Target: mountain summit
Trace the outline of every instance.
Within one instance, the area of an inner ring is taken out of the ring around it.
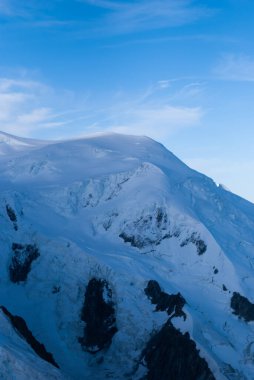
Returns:
[[[84,379],[213,380],[254,379],[254,205],[215,184],[213,180],[189,168],[163,146],[149,138],[116,134],[104,134],[82,139],[56,142],[50,142],[22,139],[2,133],[0,137],[0,169],[1,173],[0,210],[1,233],[0,298],[0,372],[4,379]]]

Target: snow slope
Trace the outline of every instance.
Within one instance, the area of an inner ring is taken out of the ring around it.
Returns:
[[[46,378],[50,380],[63,380],[64,378],[60,372],[49,364],[37,357],[29,346],[13,329],[13,328],[1,310],[0,315],[0,361],[1,359],[0,375],[1,379],[16,380],[28,380],[26,379],[42,380]]]
[[[144,291],[149,280],[156,280],[167,294],[181,293],[187,303],[183,309],[188,318],[173,318],[172,323],[183,332],[188,331],[216,379],[254,379],[254,321],[246,321],[233,313],[231,301],[235,291],[254,304],[254,205],[217,185],[209,178],[189,168],[160,144],[146,137],[107,134],[76,140],[49,143],[26,140],[1,134],[0,159],[1,184],[0,200],[0,248],[0,304],[24,319],[34,335],[53,355],[60,368],[61,374],[72,379],[125,379],[138,379],[147,373],[147,366],[138,366],[143,351],[152,334],[160,329],[169,317],[165,311],[154,312],[155,308]],[[117,331],[108,346],[94,355],[86,351],[80,342],[86,324],[81,318],[87,286],[92,278],[105,279],[109,285],[115,310]],[[10,268],[14,254],[26,255],[25,247],[37,246],[40,254],[32,263],[26,279],[18,282],[11,281]],[[1,348],[0,359],[0,373],[7,374],[5,353]],[[30,362],[19,345],[15,343],[26,364],[21,368],[26,372]],[[12,357],[8,369],[16,374],[18,363]],[[50,378],[47,371],[51,365],[47,364],[42,378]],[[7,332],[9,327],[4,325],[1,329]]]

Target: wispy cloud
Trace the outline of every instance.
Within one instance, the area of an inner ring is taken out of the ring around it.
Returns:
[[[43,20],[29,22],[29,26],[32,27],[45,28],[62,27],[62,28],[71,26],[75,25],[75,22],[71,20],[67,20],[49,19],[41,19]]]
[[[193,106],[189,105],[187,96],[183,101],[176,95],[178,91],[184,92],[185,85],[180,89],[173,80],[161,80],[138,94],[127,94],[121,93],[110,100],[109,106],[104,105],[101,109],[97,109],[97,118],[91,121],[91,131],[95,132],[105,130],[140,135],[146,135],[161,141],[165,141],[173,134],[177,133],[186,128],[200,127],[205,112],[201,105],[197,104]],[[195,95],[193,95],[191,101],[193,104]]]
[[[23,27],[38,28],[60,28],[69,27],[75,25],[75,21],[67,19],[59,19],[54,16],[51,12],[57,7],[57,2],[51,2],[48,0],[41,2],[38,0],[32,0],[28,1],[22,0],[0,0],[0,16],[5,17],[8,21],[10,19],[11,21],[15,20],[19,28]]]
[[[254,82],[254,58],[246,55],[240,54],[239,55],[233,54],[224,54],[212,72],[219,78],[225,80],[241,81],[245,81]]]
[[[0,130],[11,133],[24,136],[35,136],[37,131],[41,133],[47,129],[56,129],[63,125],[72,124],[80,115],[80,111],[74,108],[66,108],[69,98],[68,94],[63,94],[59,105],[58,100],[58,96],[54,89],[40,82],[24,78],[14,78],[4,77],[0,79]]]
[[[22,1],[24,0],[0,0],[0,15],[1,15],[9,17],[28,17],[31,12],[32,9],[34,9],[35,2],[32,0],[28,2]]]
[[[192,82],[185,85],[177,91],[176,92],[173,96],[174,99],[177,99],[183,101],[187,99],[194,99],[199,97],[203,95],[204,91],[205,83],[201,82]]]
[[[158,82],[158,86],[163,89],[170,87],[171,83],[171,81],[169,80],[159,80]]]
[[[14,18],[18,19],[22,26],[44,28],[70,28],[76,37],[106,36],[111,35],[134,33],[165,28],[170,28],[185,25],[210,16],[216,12],[215,8],[210,8],[205,5],[198,5],[195,0],[140,0],[132,1],[128,0],[124,1],[108,0],[72,0],[70,6],[72,10],[69,15],[71,19],[68,19],[67,13],[55,12],[59,17],[53,16],[55,10],[61,7],[62,2],[46,0],[42,2],[38,0],[0,0],[0,15],[10,18]],[[92,18],[87,17],[88,11],[88,7],[101,8],[96,13],[95,11]],[[75,14],[75,19],[72,19],[71,14]]]
[[[158,140],[164,140],[173,134],[184,128],[188,127],[188,128],[200,125],[201,120],[203,115],[203,111],[201,107],[185,107],[166,105],[159,106],[152,108],[148,105],[139,108],[129,110],[124,114],[115,114],[115,125],[109,129],[111,129],[117,132],[144,135],[152,137]]]
[[[9,92],[7,93],[0,93],[0,107],[1,105],[0,112],[0,121],[8,121],[11,116],[13,113],[13,111],[26,102],[29,98],[28,94],[22,93],[13,92]]]
[[[121,2],[117,1],[99,0],[83,0],[83,2],[94,6],[106,9],[102,22],[102,27],[97,30],[106,30],[110,33],[115,34],[127,33],[172,27],[184,25],[205,17],[212,15],[215,12],[204,6],[197,6],[194,1],[188,0],[173,0],[169,1],[161,0],[149,0],[127,1]]]
[[[16,90],[20,92],[21,90],[32,91],[30,90],[38,91],[41,93],[49,91],[49,87],[42,83],[37,81],[23,79],[7,78],[1,78],[0,76],[0,92],[5,92],[5,93],[9,91],[14,92],[12,91]]]
[[[224,44],[228,44],[232,45],[239,41],[239,40],[230,36],[224,35],[224,36],[216,34],[209,34],[211,33],[205,34],[177,34],[172,35],[151,37],[147,36],[142,38],[137,38],[139,37],[129,39],[115,43],[105,44],[104,47],[107,48],[112,48],[112,49],[126,46],[137,45],[143,45],[163,44],[169,42],[179,42],[198,41],[205,44],[215,44],[217,45],[222,43]]]
[[[58,101],[58,92],[50,87],[40,82],[24,78],[0,78],[0,130],[18,135],[36,137],[37,134],[45,137],[70,136],[102,131],[113,131],[125,133],[147,135],[162,141],[185,128],[200,126],[204,111],[200,105],[190,106],[186,96],[185,103],[176,95],[178,91],[186,92],[189,85],[178,86],[176,80],[163,79],[137,93],[114,92],[100,98],[91,95],[80,100],[82,96],[78,94],[61,94],[61,102]],[[190,83],[190,89],[195,85]]]
[[[35,124],[40,123],[46,121],[52,117],[52,112],[50,108],[43,107],[41,108],[37,108],[27,113],[21,114],[17,116],[17,122],[23,124]]]

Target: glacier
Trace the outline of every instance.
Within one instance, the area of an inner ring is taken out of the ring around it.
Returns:
[[[216,184],[212,179],[189,168],[162,145],[147,137],[106,133],[78,139],[58,141],[41,141],[21,138],[0,132],[0,229],[0,305],[24,320],[35,338],[52,354],[58,368],[39,357],[0,310],[0,376],[4,379],[108,379],[179,379],[254,380],[254,221],[254,205]],[[180,368],[169,370],[166,364],[173,356]],[[177,351],[172,339],[185,347],[187,351]],[[150,283],[155,284],[153,296],[145,291]],[[182,314],[177,312],[179,299],[183,299]],[[157,371],[165,363],[165,371]],[[172,346],[166,345],[171,340]]]

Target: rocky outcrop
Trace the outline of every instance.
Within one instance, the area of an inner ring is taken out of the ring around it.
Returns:
[[[123,239],[125,243],[130,243],[131,245],[131,246],[141,249],[147,246],[152,245],[157,243],[156,241],[149,238],[144,238],[140,235],[128,234],[124,232],[123,232],[119,234],[119,237]]]
[[[163,207],[156,207],[155,209],[148,212],[144,210],[140,213],[140,215],[133,220],[125,220],[121,227],[121,230],[118,236],[126,243],[128,243],[135,248],[142,249],[149,247],[153,247],[154,248],[162,243],[165,239],[178,238],[180,246],[183,247],[191,243],[191,244],[195,245],[196,249],[198,255],[202,255],[206,252],[207,248],[205,241],[201,239],[200,235],[197,231],[191,233],[171,222],[168,215],[167,210]],[[112,224],[108,218],[103,225],[105,230],[109,229],[104,227]]]
[[[17,217],[14,210],[13,209],[8,203],[6,206],[6,212],[10,220],[13,224],[14,229],[17,231],[18,229],[17,221]]]
[[[168,321],[162,328],[162,329],[151,338],[143,352],[142,359],[143,364],[147,367],[148,371],[143,380],[215,380],[215,379],[205,360],[201,358],[197,349],[195,342],[191,340],[188,333],[183,334],[172,325],[169,319]]]
[[[205,242],[199,237],[197,233],[192,233],[190,237],[187,238],[183,241],[182,241],[180,245],[181,247],[185,246],[190,243],[194,244],[196,247],[198,255],[201,255],[205,253],[207,249],[207,246]]]
[[[22,317],[13,315],[3,306],[0,306],[0,308],[7,317],[14,328],[26,341],[29,344],[36,354],[44,360],[50,363],[54,366],[58,368],[59,368],[58,364],[56,363],[52,354],[46,351],[45,346],[37,340],[27,326],[26,322],[25,321]]]
[[[32,262],[37,259],[40,255],[38,247],[34,244],[26,244],[12,243],[12,251],[13,253],[9,267],[9,272],[10,280],[15,283],[23,282],[27,280],[27,277],[31,269]]]
[[[147,374],[143,380],[215,380],[213,375],[204,359],[200,357],[195,342],[191,340],[188,333],[183,334],[173,326],[171,320],[175,317],[182,317],[186,320],[186,315],[183,310],[183,306],[187,303],[180,293],[173,295],[168,294],[162,291],[158,282],[154,280],[150,280],[145,289],[145,293],[156,307],[156,311],[166,311],[170,317],[161,330],[152,336],[142,354],[141,362],[146,366],[148,370]]]
[[[112,298],[112,291],[107,281],[106,280],[93,278],[89,282],[86,289],[84,305],[81,314],[81,318],[85,323],[84,336],[78,339],[84,349],[88,352],[94,354],[109,346],[115,333],[117,332],[114,304]]]
[[[122,230],[119,236],[126,243],[130,243],[134,247],[141,249],[151,246],[158,246],[164,239],[168,239],[178,235],[175,234],[179,232],[170,230],[170,221],[167,214],[167,210],[163,207],[157,207],[153,210],[147,211],[143,210],[140,215],[134,220],[125,221],[122,227]]]
[[[167,311],[171,318],[176,317],[184,317],[186,320],[186,315],[182,309],[186,302],[180,293],[174,295],[170,295],[161,290],[160,286],[156,280],[150,280],[147,285],[144,291],[147,296],[148,296],[152,303],[156,305],[156,311]]]
[[[231,308],[233,309],[233,313],[241,318],[243,318],[246,322],[253,321],[254,321],[254,304],[250,302],[247,298],[241,295],[237,292],[234,292],[232,297],[231,298]]]

